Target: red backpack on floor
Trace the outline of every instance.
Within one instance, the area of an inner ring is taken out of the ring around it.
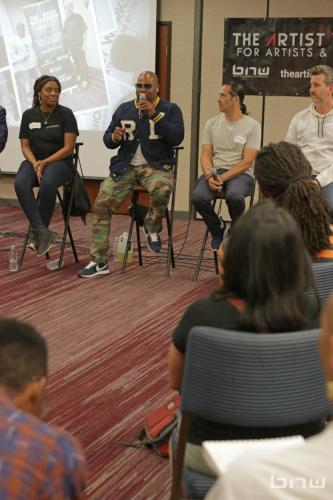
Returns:
[[[173,430],[177,425],[177,413],[180,403],[180,395],[177,394],[157,409],[144,418],[144,427],[139,436],[139,440],[142,446],[146,446],[153,449],[158,455],[165,458],[169,458],[169,439]]]

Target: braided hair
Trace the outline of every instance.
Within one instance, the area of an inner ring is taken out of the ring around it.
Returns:
[[[331,234],[329,208],[320,188],[313,179],[311,165],[297,145],[282,141],[276,144],[271,143],[260,150],[255,161],[255,175],[263,195],[274,199],[280,205],[288,209],[300,226],[305,244],[309,252],[313,256],[323,249],[330,247],[329,239]]]
[[[50,81],[56,82],[59,87],[59,91],[61,92],[61,85],[59,81],[56,77],[48,75],[42,75],[35,81],[33,89],[34,92],[33,97],[32,106],[39,106],[40,104],[39,97],[39,93],[45,84],[49,82]]]

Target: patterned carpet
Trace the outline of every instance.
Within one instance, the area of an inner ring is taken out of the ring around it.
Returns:
[[[13,244],[20,248],[27,225],[21,211],[14,208],[0,207],[0,273],[2,286],[0,294],[1,316],[10,316],[32,322],[46,337],[49,348],[49,375],[46,420],[67,429],[79,439],[87,456],[89,473],[86,498],[99,500],[110,499],[167,499],[170,491],[170,474],[168,461],[157,456],[149,450],[124,447],[121,443],[133,443],[141,429],[144,415],[164,402],[172,392],[169,387],[167,373],[167,351],[172,332],[185,308],[195,299],[213,290],[218,281],[210,269],[202,271],[198,283],[192,283],[194,259],[199,249],[204,229],[200,221],[191,221],[188,238],[170,278],[164,277],[165,267],[161,257],[144,252],[144,265],[141,269],[136,262],[130,265],[125,275],[121,274],[119,263],[113,264],[111,275],[89,280],[77,279],[76,274],[79,268],[89,260],[90,217],[86,227],[78,219],[72,219],[72,228],[79,252],[80,264],[75,264],[69,248],[65,252],[65,267],[59,272],[46,270],[46,259],[37,257],[28,250],[22,268],[16,273],[8,272],[8,247]],[[174,238],[176,254],[182,248],[187,227],[187,219],[175,222]],[[113,236],[128,230],[129,218],[124,216],[114,216],[112,231]],[[51,228],[60,233],[63,226],[58,213]],[[58,250],[54,248],[51,258],[55,258]],[[211,257],[207,260],[211,268]]]

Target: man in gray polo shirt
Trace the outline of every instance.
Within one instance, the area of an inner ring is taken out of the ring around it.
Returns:
[[[219,218],[213,209],[212,202],[223,188],[224,194],[232,222],[242,215],[245,209],[245,197],[252,193],[254,188],[253,169],[253,163],[260,146],[261,129],[259,123],[247,115],[245,103],[243,103],[245,95],[242,85],[236,82],[232,82],[223,85],[218,97],[219,110],[223,113],[208,120],[204,128],[203,141],[200,160],[203,174],[196,182],[192,195],[192,201],[195,207],[202,217],[212,237],[211,247],[213,251],[217,251],[222,241],[224,229]]]

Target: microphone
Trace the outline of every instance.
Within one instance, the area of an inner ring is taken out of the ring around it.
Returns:
[[[138,102],[142,101],[146,99],[146,97],[145,93],[139,93],[138,96]],[[138,111],[138,118],[141,119],[142,117],[142,111],[140,108]]]
[[[212,167],[211,170],[212,176],[215,181],[220,182],[218,178],[218,172],[216,167]],[[220,184],[220,188],[219,191],[223,190],[222,189],[222,184]]]

